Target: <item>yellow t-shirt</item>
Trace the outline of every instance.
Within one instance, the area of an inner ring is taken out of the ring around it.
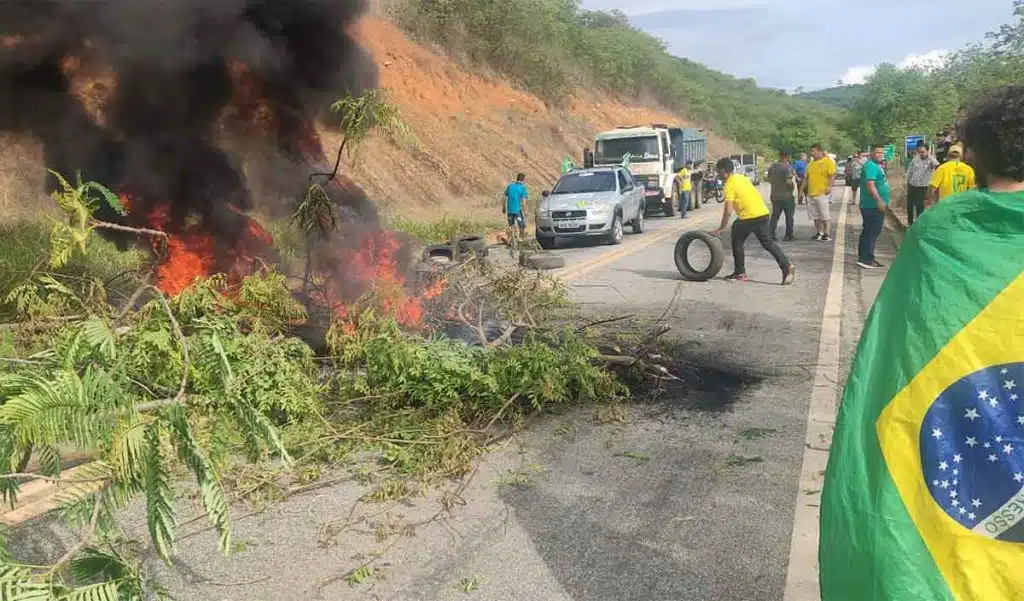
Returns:
[[[680,184],[680,191],[692,191],[691,171],[684,167],[677,173],[677,179]]]
[[[807,187],[807,194],[810,196],[821,196],[829,194],[831,190],[829,183],[831,179],[835,174],[837,170],[837,166],[834,160],[830,157],[826,155],[820,159],[814,160],[808,165],[806,173]]]
[[[966,191],[976,187],[975,174],[972,167],[960,161],[950,160],[936,168],[930,182],[930,187],[938,189],[938,199],[954,194]]]
[[[728,177],[724,185],[724,196],[725,202],[731,203],[739,219],[743,220],[756,218],[769,215],[769,210],[760,194],[749,178],[743,175],[734,173]]]

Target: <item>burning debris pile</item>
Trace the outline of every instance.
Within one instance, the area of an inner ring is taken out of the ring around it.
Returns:
[[[357,95],[377,84],[372,60],[344,30],[360,16],[363,2],[353,0],[23,0],[0,3],[0,130],[32,135],[42,143],[46,167],[55,172],[103,184],[118,193],[129,213],[123,216],[107,211],[98,218],[121,225],[164,231],[155,284],[170,296],[179,293],[199,276],[224,272],[232,282],[264,265],[278,262],[269,232],[245,214],[254,208],[254,189],[258,189],[261,208],[281,217],[291,214],[313,180],[328,194],[337,226],[331,235],[310,242],[310,275],[323,284],[307,295],[345,314],[345,307],[373,287],[387,290],[385,305],[401,320],[412,322],[422,319],[422,300],[405,294],[402,244],[396,236],[380,227],[374,206],[354,183],[335,176],[313,125],[333,101],[346,94]],[[121,245],[157,243],[123,232],[106,232]]]

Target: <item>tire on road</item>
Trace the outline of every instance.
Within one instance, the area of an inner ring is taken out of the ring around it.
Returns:
[[[557,241],[555,237],[550,235],[550,237],[537,235],[536,239],[540,247],[545,250],[550,250],[556,248]]]
[[[520,264],[524,267],[540,270],[545,270],[558,269],[564,267],[566,263],[564,257],[559,255],[543,252],[520,255]]]
[[[632,222],[632,234],[643,234],[645,227],[645,207],[642,206],[638,212],[637,216]]]
[[[671,217],[675,216],[675,212],[674,199],[662,199],[663,213],[665,217]]]
[[[699,282],[709,280],[719,273],[724,263],[725,257],[725,250],[720,239],[707,232],[694,230],[686,232],[679,237],[674,249],[674,259],[678,270],[686,280]],[[705,269],[698,271],[690,265],[687,253],[690,245],[698,241],[706,245],[711,253],[711,261]]]

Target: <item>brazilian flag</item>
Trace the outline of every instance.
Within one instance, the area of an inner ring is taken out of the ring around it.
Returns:
[[[928,211],[910,228],[867,320],[840,408],[822,494],[819,558],[822,601],[1018,601],[1024,598],[1024,194],[975,191],[949,197]]]

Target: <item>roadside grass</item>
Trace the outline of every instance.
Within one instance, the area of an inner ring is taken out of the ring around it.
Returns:
[[[11,291],[36,276],[47,274],[57,275],[66,285],[82,290],[97,281],[101,283],[109,296],[116,299],[121,295],[129,294],[136,284],[135,276],[146,260],[146,252],[139,250],[121,251],[112,243],[95,234],[90,235],[86,243],[87,252],[75,254],[68,264],[58,269],[50,268],[48,260],[49,256],[51,221],[43,216],[0,224],[0,321],[6,322],[14,317],[13,309],[6,300]]]
[[[394,216],[390,218],[389,225],[394,229],[408,234],[416,240],[424,244],[444,243],[459,236],[475,234],[484,235],[504,229],[504,224],[498,220],[478,220],[447,215],[438,220],[432,221],[426,221],[403,216]]]

